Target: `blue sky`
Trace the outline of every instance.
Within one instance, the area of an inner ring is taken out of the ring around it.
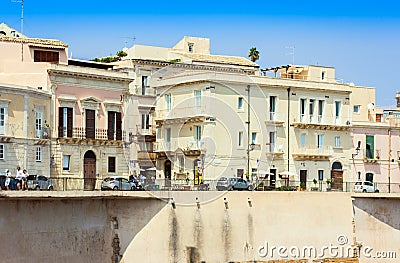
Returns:
[[[294,64],[306,65],[310,64],[336,67],[336,78],[359,85],[376,87],[377,104],[383,106],[395,105],[395,92],[400,90],[400,80],[397,76],[397,63],[400,59],[400,1],[313,1],[255,1],[251,2],[239,1],[130,1],[122,0],[118,1],[34,0],[24,0],[24,34],[31,37],[52,38],[59,39],[69,44],[69,51],[73,53],[74,58],[88,59],[113,54],[124,47],[126,40],[128,47],[137,44],[171,47],[185,35],[211,38],[211,50],[212,54],[247,56],[248,49],[255,46],[260,52],[260,58],[258,62],[262,68],[292,64],[291,50],[285,47],[295,46]],[[0,21],[20,30],[20,4],[7,0],[0,0]]]

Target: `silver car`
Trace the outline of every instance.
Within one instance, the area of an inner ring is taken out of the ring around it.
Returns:
[[[52,190],[54,189],[52,183],[50,179],[45,176],[41,175],[29,175],[27,178],[27,182],[28,190]]]
[[[136,190],[136,186],[134,182],[130,181],[127,179],[123,177],[119,176],[115,176],[111,177],[108,177],[106,178],[102,181],[101,190]]]

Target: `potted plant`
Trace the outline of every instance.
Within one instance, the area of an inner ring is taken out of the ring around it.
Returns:
[[[301,182],[300,185],[300,190],[303,191],[307,188],[306,187],[305,183]]]
[[[328,178],[326,179],[327,187],[327,191],[331,191],[331,184],[332,182],[330,178]]]
[[[316,186],[317,182],[317,181],[314,177],[313,181],[314,187],[311,187],[311,191],[318,191],[318,187]]]

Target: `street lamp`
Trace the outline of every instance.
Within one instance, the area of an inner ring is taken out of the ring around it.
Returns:
[[[250,176],[250,170],[249,172],[250,166],[250,152],[254,150],[255,146],[255,144],[253,143],[249,144],[248,143],[247,154],[247,176],[251,177]]]

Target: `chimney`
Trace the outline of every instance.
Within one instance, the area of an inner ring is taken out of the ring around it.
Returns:
[[[397,108],[400,108],[400,92],[397,92],[396,95]]]

